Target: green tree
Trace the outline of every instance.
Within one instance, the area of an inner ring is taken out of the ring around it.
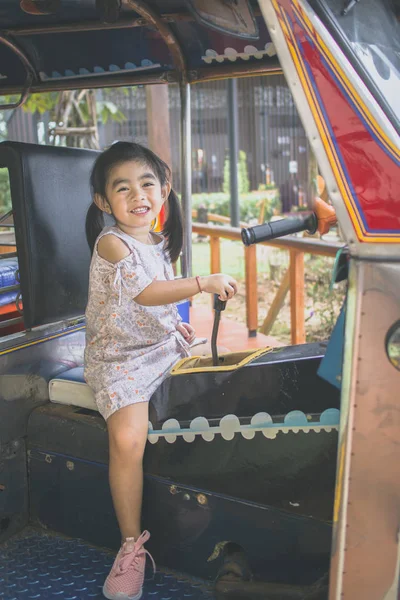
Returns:
[[[62,121],[62,113],[58,110],[58,106],[62,92],[49,92],[45,93],[31,94],[23,105],[22,109],[26,112],[33,114],[37,113],[41,115],[47,112],[49,115],[49,122],[54,123],[57,127]],[[104,88],[101,95],[97,94],[96,101],[96,108],[97,118],[104,124],[111,120],[118,122],[124,121],[127,118],[114,101],[115,95],[114,88]],[[85,94],[78,94],[79,101],[76,107],[74,103],[72,113],[70,109],[68,120],[70,126],[82,126],[82,118],[86,120],[89,116],[89,109]],[[6,114],[0,112],[0,137],[7,140],[7,115],[12,111],[6,111]],[[0,100],[4,103],[11,103],[17,101],[17,96],[3,96]],[[120,88],[124,94],[128,94],[129,88]]]
[[[33,114],[37,112],[42,115],[46,112],[50,112],[50,120],[54,120],[55,116],[54,111],[58,103],[60,92],[46,92],[48,93],[31,94],[23,106],[23,110]],[[96,103],[97,113],[103,124],[110,120],[121,122],[125,120],[125,115],[116,105],[112,100],[112,94],[113,88],[102,90],[102,99],[97,99]],[[85,101],[82,100],[79,107],[85,117],[88,112]],[[121,88],[126,92],[127,88]]]

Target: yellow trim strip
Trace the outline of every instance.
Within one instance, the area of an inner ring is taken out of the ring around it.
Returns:
[[[82,327],[73,328],[50,336],[37,339],[30,342],[1,351],[0,352],[0,356],[1,356],[29,347],[48,341],[61,337],[68,334],[77,332],[85,329],[85,326],[80,326]]]
[[[212,366],[185,368],[185,365],[189,363],[195,362],[195,359],[203,359],[207,357],[199,357],[193,356],[182,359],[171,369],[170,374],[173,375],[179,375],[196,373],[213,372],[211,373],[234,371],[244,366],[253,360],[272,351],[273,347],[266,347],[252,352],[238,363],[225,366]],[[243,354],[243,351],[237,354]]]

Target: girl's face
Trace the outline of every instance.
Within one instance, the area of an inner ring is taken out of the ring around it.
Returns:
[[[128,234],[146,241],[152,223],[159,213],[163,204],[168,197],[171,187],[169,183],[163,188],[150,167],[135,161],[129,161],[116,166],[110,170],[106,187],[106,199],[99,196],[95,197],[96,204],[104,211],[113,215],[119,227]]]

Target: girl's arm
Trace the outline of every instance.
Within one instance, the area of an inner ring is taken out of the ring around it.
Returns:
[[[135,298],[136,303],[146,306],[154,306],[158,305],[171,304],[195,295],[203,291],[210,293],[217,293],[221,300],[227,300],[233,297],[237,291],[237,283],[232,277],[222,274],[208,275],[210,276],[196,278],[196,277],[167,281],[154,281]]]
[[[237,283],[232,277],[222,274],[216,274],[203,277],[195,277],[177,280],[161,281],[154,281],[135,297],[135,301],[139,304],[145,306],[154,306],[171,304],[195,295],[203,291],[209,293],[217,293],[221,300],[227,300],[233,297],[237,291]],[[124,242],[119,238],[113,235],[106,235],[100,239],[97,248],[99,255],[109,262],[114,264],[130,255],[130,251]]]

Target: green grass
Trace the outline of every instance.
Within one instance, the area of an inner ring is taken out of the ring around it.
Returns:
[[[228,240],[221,240],[221,271],[226,274],[239,279],[244,279],[245,268],[244,253],[244,247],[241,242]],[[192,251],[193,273],[203,276],[210,274],[210,247],[207,240],[203,242],[194,242],[192,246]],[[257,264],[258,272],[262,273],[269,269],[266,258],[262,258],[258,257]]]

